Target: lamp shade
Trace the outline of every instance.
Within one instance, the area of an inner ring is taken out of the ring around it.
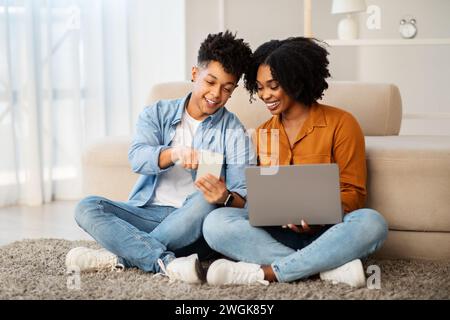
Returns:
[[[332,7],[332,14],[350,13],[357,12],[361,12],[366,10],[366,5],[365,0],[333,0]]]

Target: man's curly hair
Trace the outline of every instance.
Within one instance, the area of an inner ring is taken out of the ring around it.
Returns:
[[[252,52],[248,43],[244,42],[243,39],[238,39],[228,29],[227,31],[208,35],[201,45],[198,54],[197,63],[202,66],[207,66],[209,62],[216,61],[220,63],[226,72],[236,76],[237,81],[241,78],[242,74],[246,72],[250,62]]]
[[[287,94],[296,101],[308,106],[310,106],[322,97],[324,92],[328,87],[326,80],[330,75],[328,68],[329,62],[327,57],[329,53],[323,46],[319,45],[320,41],[315,39],[300,37],[292,37],[284,40],[272,40],[263,44],[254,52],[251,64],[245,76],[245,87],[249,91],[251,101],[257,90],[256,76],[259,66],[265,64],[269,66],[273,77]]]

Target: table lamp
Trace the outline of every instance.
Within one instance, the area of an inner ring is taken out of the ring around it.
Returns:
[[[341,20],[338,25],[338,38],[344,40],[357,39],[359,34],[357,21],[355,20],[353,15],[354,13],[366,11],[366,5],[365,0],[333,0],[332,7],[332,14],[347,14],[347,16]]]

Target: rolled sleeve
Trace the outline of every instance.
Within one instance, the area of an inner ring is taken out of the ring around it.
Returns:
[[[246,199],[247,195],[247,189],[244,185],[244,187],[233,186],[229,186],[227,185],[229,191],[239,194],[242,198]]]
[[[256,155],[252,141],[246,131],[242,126],[230,132],[226,133],[228,134],[226,146],[227,146],[226,159],[226,178],[227,188],[231,191],[237,193],[246,200],[247,194],[247,190],[245,172],[246,167],[256,164]]]
[[[335,138],[336,142],[333,150],[336,163],[339,165],[340,173],[341,198],[343,206],[344,212],[347,213],[363,207],[365,203],[367,193],[366,188],[366,181],[367,175],[366,171],[365,144],[363,133],[358,123],[349,113],[343,120],[337,130]]]
[[[157,105],[154,106],[148,107],[140,114],[136,127],[136,131],[128,154],[128,158],[132,168],[133,172],[148,175],[157,175],[171,168],[161,169],[159,166],[159,157],[161,152],[171,147],[163,144],[163,135],[159,121],[158,123]]]

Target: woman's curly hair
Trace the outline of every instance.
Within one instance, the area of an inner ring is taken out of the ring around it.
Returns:
[[[257,90],[256,77],[259,66],[265,64],[269,66],[273,77],[280,85],[287,94],[296,101],[308,106],[310,106],[322,97],[324,92],[328,87],[326,80],[330,75],[328,68],[329,62],[327,57],[329,53],[323,46],[319,45],[320,41],[315,39],[300,37],[293,37],[283,40],[272,40],[263,44],[254,52],[251,64],[245,76],[245,87],[249,91],[251,101]]]
[[[220,62],[226,72],[236,76],[237,81],[241,78],[242,74],[246,72],[251,60],[251,56],[252,52],[248,43],[244,42],[243,39],[237,39],[236,36],[227,30],[228,31],[208,35],[201,45],[198,54],[197,62],[199,65],[206,66],[211,61],[215,61]]]

